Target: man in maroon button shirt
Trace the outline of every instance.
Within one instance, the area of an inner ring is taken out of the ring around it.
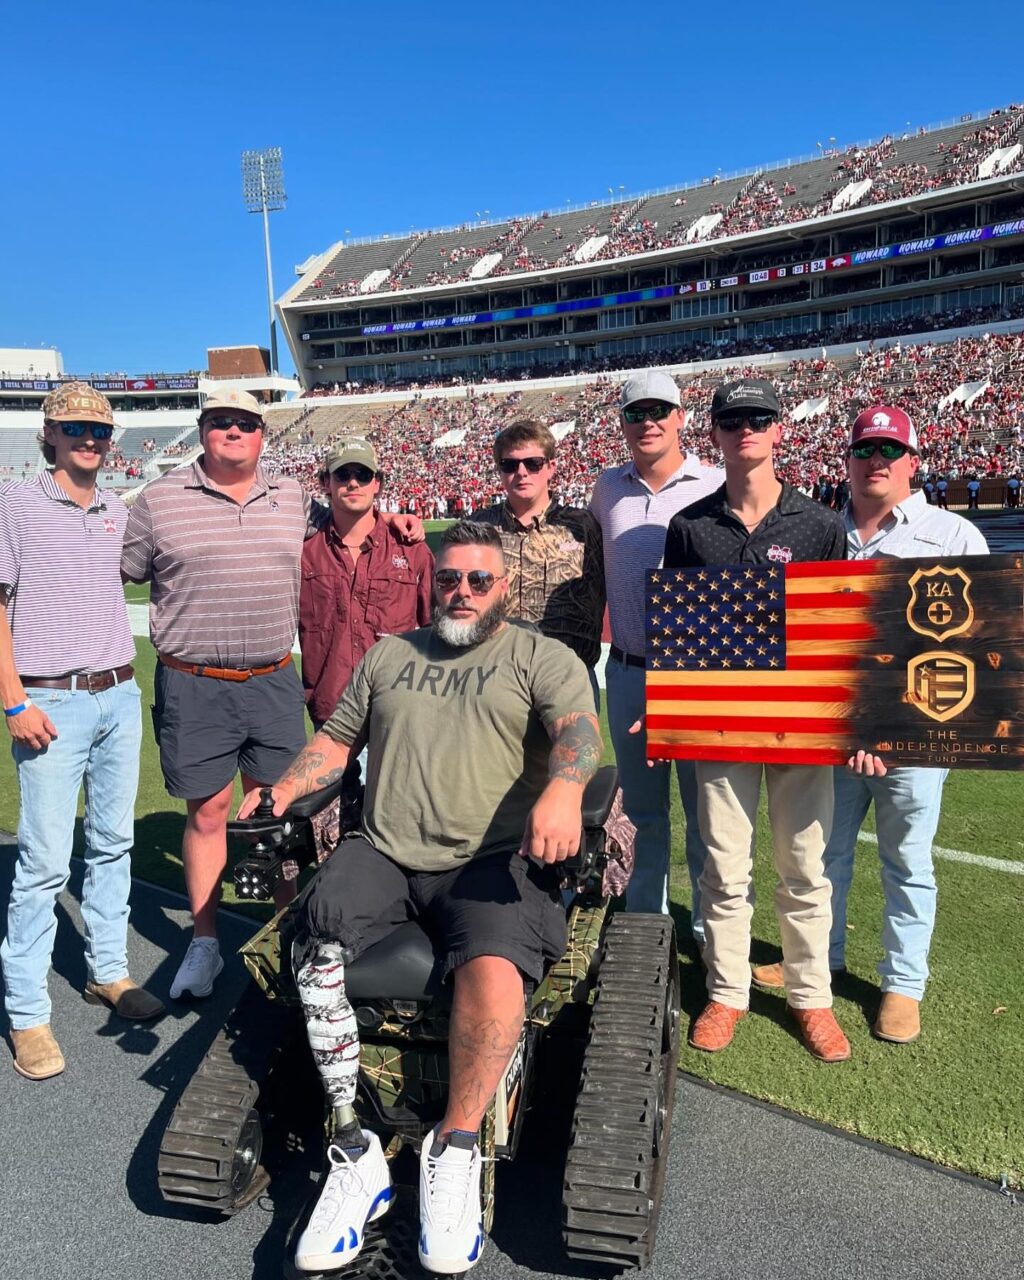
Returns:
[[[321,478],[331,504],[332,520],[304,544],[299,611],[299,637],[302,660],[302,677],[309,714],[317,730],[330,717],[362,656],[381,636],[400,633],[430,624],[433,557],[426,543],[399,543],[374,507],[382,485],[376,452],[368,441],[359,437],[341,440],[328,457]]]

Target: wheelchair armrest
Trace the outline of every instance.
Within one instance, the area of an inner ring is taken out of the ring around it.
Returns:
[[[341,795],[351,781],[347,772],[325,788],[308,794],[295,800],[282,815],[283,820],[307,820],[317,815]]]
[[[616,766],[608,765],[599,769],[585,789],[582,802],[582,824],[584,829],[602,827],[607,820],[610,813],[618,786],[618,774]]]

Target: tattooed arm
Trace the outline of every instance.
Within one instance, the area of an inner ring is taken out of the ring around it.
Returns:
[[[322,731],[313,736],[272,790],[274,801],[274,814],[279,817],[293,801],[312,792],[324,789],[342,776],[351,756],[352,748],[336,741]],[[259,788],[254,788],[244,799],[237,816],[240,820],[250,816],[259,803]]]
[[[521,854],[548,863],[560,862],[578,851],[582,833],[581,807],[584,789],[598,768],[603,753],[598,719],[591,713],[579,712],[557,719],[549,730],[553,745],[549,759],[549,782],[528,817],[520,850]]]

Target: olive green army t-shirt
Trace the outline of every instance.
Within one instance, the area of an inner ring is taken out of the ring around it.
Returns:
[[[362,825],[363,834],[376,848],[407,869],[428,871],[447,869],[478,854],[519,848],[528,815],[547,782],[551,740],[547,730],[558,719],[574,712],[595,712],[586,666],[566,645],[520,625],[509,624],[477,646],[458,648],[447,645],[430,627],[381,639],[364,656],[323,731],[336,740],[350,746],[368,718],[369,757]]]

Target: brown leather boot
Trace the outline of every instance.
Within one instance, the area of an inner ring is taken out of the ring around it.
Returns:
[[[746,1011],[738,1009],[710,1000],[695,1022],[689,1037],[689,1042],[691,1046],[707,1052],[716,1052],[726,1048],[733,1038],[736,1023],[744,1016]]]
[[[831,1008],[795,1009],[790,1006],[790,1012],[797,1023],[803,1043],[812,1055],[821,1061],[831,1063],[846,1061],[851,1055],[851,1048],[834,1015]]]
[[[65,1060],[48,1024],[44,1024],[23,1030],[11,1030],[10,1035],[15,1054],[14,1069],[27,1079],[40,1080],[61,1074],[65,1069]]]
[[[143,1021],[152,1019],[165,1012],[165,1007],[159,999],[138,986],[132,979],[126,977],[108,984],[100,984],[89,980],[83,994],[86,1001],[93,1004],[106,1004],[119,1016],[131,1021]]]
[[[894,1043],[902,1044],[914,1042],[920,1035],[920,1002],[913,998],[896,992],[887,992],[882,994],[882,1000],[873,1030],[874,1037]]]
[[[752,967],[752,979],[755,985],[765,989],[774,990],[784,989],[783,967],[781,962]],[[845,977],[847,970],[843,968],[830,970],[830,976],[834,986],[835,979]]]

